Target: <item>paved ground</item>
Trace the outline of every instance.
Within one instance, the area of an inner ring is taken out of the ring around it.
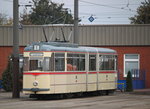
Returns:
[[[105,96],[97,96],[82,98],[63,99],[61,100],[40,100],[32,99],[28,98],[28,96],[21,93],[21,98],[19,99],[12,99],[11,97],[11,93],[1,92],[0,93],[0,109],[150,109],[150,92],[148,91],[142,91],[142,94],[141,91],[135,91],[133,94],[117,92],[113,95]],[[148,93],[145,93],[146,92]]]

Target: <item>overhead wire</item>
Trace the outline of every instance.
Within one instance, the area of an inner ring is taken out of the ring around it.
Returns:
[[[129,5],[131,5],[129,1],[129,0],[127,2],[127,4],[121,4],[127,6],[125,7],[119,7],[108,5],[96,3],[90,2],[83,0],[79,0],[79,2],[86,3],[94,6],[97,5],[95,6],[100,6],[110,8],[122,10],[133,12],[137,12],[136,11],[130,8]],[[121,15],[123,15],[123,16],[120,17],[121,16],[116,16],[116,15],[120,15],[120,14],[120,13],[116,13],[117,12],[113,13],[112,12],[107,16],[108,13],[104,12],[105,16],[101,17],[103,16],[97,17],[95,17],[96,20],[95,21],[102,19],[100,18],[105,18],[106,19],[107,18],[107,20],[112,19],[110,20],[115,19],[116,19],[115,23],[117,20],[117,23],[119,19],[127,19],[132,16],[131,15],[130,13],[126,14],[128,13],[124,13],[122,14],[122,12]],[[93,14],[87,13],[80,13],[85,16],[82,16],[82,17],[86,18],[84,17],[89,15],[90,16]],[[97,12],[95,16],[98,15]],[[124,16],[125,15],[123,14],[128,15],[126,16]],[[136,5],[135,4],[132,4],[132,5]],[[136,4],[137,5],[138,5],[140,4]],[[105,17],[106,15],[107,17]]]
[[[79,2],[86,3],[94,5],[106,7],[110,8],[119,9],[123,10],[137,12],[135,10],[131,10],[123,8],[117,7],[112,6],[108,5],[95,3],[82,0],[78,0],[81,1]]]
[[[101,6],[109,8],[117,9],[122,10],[133,12],[137,12],[136,11],[129,8],[129,5],[140,5],[138,4],[133,4],[129,3],[129,0],[127,2],[127,4],[112,4],[116,6],[113,6],[104,4],[97,3],[91,2],[90,2],[83,0],[79,0],[79,2],[85,3],[87,4],[82,4],[79,6],[96,6],[94,5],[99,6]],[[105,14],[106,17],[107,16],[106,18],[110,19],[111,18],[125,18],[123,17],[117,17],[114,15],[120,15],[120,13],[115,13],[117,12],[113,13],[115,12],[106,12],[102,13],[97,13],[100,14]],[[90,16],[93,14],[89,13],[79,13],[85,16],[81,16],[84,17],[89,15]],[[13,0],[2,0],[8,2],[13,2]],[[126,7],[117,7],[117,6],[121,6],[119,5],[126,5]],[[23,3],[22,1],[18,3],[24,4],[28,4],[27,3]],[[123,13],[122,15],[126,14],[124,15],[129,15],[131,14]],[[107,14],[110,13],[109,16],[106,15]],[[85,5],[88,4],[90,5]],[[64,17],[63,15],[62,18]],[[129,16],[124,16],[127,17]],[[102,17],[97,17],[100,18]],[[57,18],[56,20],[58,20]]]
[[[25,3],[21,1],[19,1],[19,5],[20,4],[24,5],[23,4],[25,5],[30,3]],[[13,0],[4,0],[2,1],[13,3]]]

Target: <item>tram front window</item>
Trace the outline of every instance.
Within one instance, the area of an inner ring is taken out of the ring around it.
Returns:
[[[41,58],[43,57],[39,58],[41,57],[31,57],[30,59],[28,58],[23,59],[25,60],[24,63],[24,71],[49,71],[50,69],[50,58],[48,57]]]
[[[42,65],[43,67],[42,63],[43,65],[43,59],[41,58],[31,58],[30,62],[30,66],[29,70],[31,71],[38,70],[42,71]]]

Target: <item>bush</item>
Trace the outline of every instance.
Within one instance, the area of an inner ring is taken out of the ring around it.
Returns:
[[[12,83],[13,85],[12,80],[12,66],[11,57],[9,57],[8,60],[8,64],[6,70],[3,72],[2,77],[2,85],[4,90],[7,91],[12,91]]]
[[[129,71],[127,75],[126,82],[126,91],[128,92],[132,92],[133,91],[132,78],[131,72]]]

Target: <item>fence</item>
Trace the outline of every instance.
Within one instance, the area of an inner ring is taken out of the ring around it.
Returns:
[[[135,69],[137,70],[133,69],[135,70],[131,70],[132,75],[132,79],[133,89],[144,89],[145,88],[145,84],[146,72],[145,70],[139,70]],[[118,89],[123,90],[126,88],[126,80],[120,80],[118,79],[118,85]],[[119,79],[120,78],[119,75],[118,73],[118,77]]]
[[[146,74],[145,70],[133,70],[131,71],[132,73],[133,87],[135,89],[144,89],[145,87],[145,82]]]
[[[2,80],[0,80],[0,90],[2,87]]]

